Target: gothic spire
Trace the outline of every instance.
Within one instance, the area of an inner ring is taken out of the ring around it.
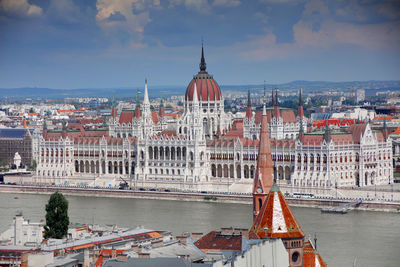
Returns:
[[[304,115],[303,105],[302,96],[302,89],[299,89],[299,100],[297,113],[297,117],[301,120],[303,119]]]
[[[247,106],[250,107],[251,107],[251,100],[250,93],[250,89],[248,89],[248,97]]]
[[[274,99],[274,89],[272,89],[271,96],[271,106],[274,107],[275,106]]]
[[[136,103],[136,108],[140,108],[140,100],[139,93],[140,95],[140,90],[137,90]]]
[[[268,121],[266,113],[263,107],[263,112],[261,125],[259,146],[256,171],[253,184],[253,212],[254,218],[257,216],[265,200],[267,195],[273,184],[274,178],[273,162],[272,160],[268,127]]]
[[[248,99],[246,111],[246,117],[249,119],[253,118],[252,117],[252,108],[251,104],[250,89],[248,89]]]
[[[144,104],[148,104],[150,103],[149,100],[148,94],[147,81],[147,77],[145,80],[145,84],[144,99]]]
[[[201,61],[199,65],[200,69],[201,72],[205,72],[206,70],[206,64],[204,56],[204,52],[203,43],[202,44],[201,59]]]
[[[264,79],[264,90],[263,101],[265,105],[266,102],[266,82]]]
[[[327,119],[326,122],[326,126],[325,131],[323,137],[324,139],[328,144],[331,140],[331,136],[329,128],[329,123]]]
[[[302,89],[299,89],[299,101],[298,106],[302,106],[303,102],[302,104]]]

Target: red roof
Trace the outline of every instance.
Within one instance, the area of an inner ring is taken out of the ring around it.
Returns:
[[[205,251],[218,251],[222,250],[229,251],[242,251],[242,234],[226,234],[219,231],[212,231],[202,237],[193,244],[204,252]]]
[[[132,123],[133,118],[134,116],[134,112],[132,111],[123,110],[120,115],[119,119],[119,123],[121,124],[125,123],[126,124]]]
[[[271,146],[269,137],[267,121],[267,115],[263,115],[263,118],[261,126],[259,147],[257,161],[257,166],[254,183],[253,193],[268,193],[273,184],[273,166],[270,146]]]
[[[280,117],[282,117],[283,122],[286,123],[296,123],[297,121],[295,114],[292,110],[284,109],[280,109]],[[262,119],[262,112],[256,112],[255,117],[255,122],[256,124],[260,124]],[[270,123],[272,117],[272,113],[274,113],[270,110],[267,110],[267,113],[268,123]]]
[[[206,72],[199,72],[192,80],[189,84],[186,91],[185,98],[185,99],[189,101],[193,101],[194,85],[196,82],[198,99],[201,101],[214,101],[221,100],[222,96],[220,88],[216,81],[213,78],[213,77]]]
[[[306,241],[304,244],[303,263],[303,267],[325,267],[327,266],[318,252],[316,252],[314,248],[311,244],[310,241]]]
[[[306,237],[285,199],[277,185],[274,185],[269,192],[266,200],[263,204],[260,212],[255,219],[253,225],[250,230],[250,237],[255,238],[297,238]]]

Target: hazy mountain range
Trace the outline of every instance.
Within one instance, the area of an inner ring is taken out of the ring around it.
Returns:
[[[28,87],[22,88],[0,88],[0,98],[4,98],[23,99],[28,98],[57,99],[71,97],[113,97],[120,98],[129,97],[134,98],[138,90],[144,91],[142,87],[122,88],[92,88],[70,89],[60,89]],[[294,81],[282,84],[266,84],[266,89],[269,91],[274,88],[278,88],[282,91],[295,91],[302,88],[304,92],[310,92],[331,90],[335,91],[340,90],[348,90],[361,88],[372,91],[383,90],[400,90],[400,80],[393,81],[360,81],[338,82],[314,81]],[[187,86],[150,86],[149,91],[150,97],[165,97],[173,95],[184,95]],[[222,91],[241,91],[245,92],[249,89],[260,92],[264,89],[264,84],[251,85],[220,85]]]

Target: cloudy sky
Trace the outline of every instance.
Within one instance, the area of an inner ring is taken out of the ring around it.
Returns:
[[[140,86],[147,76],[150,85],[186,85],[198,70],[202,37],[204,42],[208,70],[221,85],[247,84],[278,83],[300,80],[348,81],[355,80],[389,80],[400,79],[400,1],[396,0],[242,0],[0,0],[0,88],[31,86],[58,88],[99,88]]]

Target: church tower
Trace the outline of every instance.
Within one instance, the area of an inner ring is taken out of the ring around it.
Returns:
[[[262,118],[261,126],[259,147],[257,165],[253,188],[253,214],[254,218],[258,215],[267,196],[273,184],[274,178],[273,164],[272,159],[270,147],[270,142],[268,130],[268,121],[266,113],[265,105],[264,103]]]
[[[143,114],[142,118],[143,118],[142,136],[145,137],[153,134],[153,125],[152,116],[151,112],[149,99],[148,94],[147,80],[146,78],[145,83],[144,97],[143,104]]]

